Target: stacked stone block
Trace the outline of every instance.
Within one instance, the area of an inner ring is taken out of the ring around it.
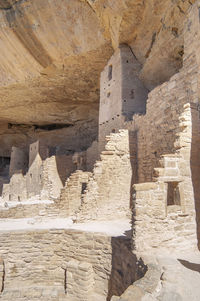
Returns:
[[[67,180],[64,188],[62,189],[61,190],[60,199],[56,201],[56,206],[63,212],[65,212],[65,216],[69,216],[74,214],[80,207],[85,194],[87,191],[87,186],[92,173],[87,172],[84,172],[80,170],[78,170],[70,176]]]
[[[77,220],[82,221],[98,219],[103,220],[109,218],[125,218],[130,217],[130,191],[132,175],[132,169],[130,157],[129,142],[129,134],[127,130],[120,130],[119,133],[114,133],[106,137],[107,143],[104,151],[102,151],[100,156],[101,160],[96,162],[92,175],[89,180],[87,190],[84,195],[82,203],[77,214]]]
[[[67,275],[66,273],[67,278],[66,283],[66,293],[69,298],[73,298],[73,300],[78,300],[76,301],[82,300],[86,301],[91,300],[92,294],[94,290],[94,278],[93,269],[92,265],[86,262],[80,262],[76,260],[70,260],[66,265]]]
[[[115,290],[110,290],[110,284],[111,280],[115,289],[117,283],[121,283],[121,289],[124,290],[130,285],[133,278],[129,276],[134,273],[135,262],[130,247],[131,239],[126,237],[113,238],[105,234],[70,230],[53,230],[37,230],[23,231],[1,232],[0,256],[4,263],[5,270],[4,281],[4,290],[0,296],[1,300],[7,301],[14,300],[21,300],[25,301],[32,300],[90,300],[106,300],[107,296],[115,294]],[[2,278],[2,263],[0,263],[0,282]],[[128,274],[125,274],[124,261],[125,257],[125,266]],[[116,262],[114,266],[112,262]]]

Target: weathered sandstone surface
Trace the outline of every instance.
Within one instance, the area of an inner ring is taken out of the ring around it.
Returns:
[[[124,0],[113,1],[109,0],[84,1],[77,0],[71,1],[65,0],[49,1],[45,0],[7,1],[2,0],[0,4],[0,68],[1,72],[0,85],[0,112],[1,124],[0,131],[1,135],[0,140],[1,145],[7,145],[5,152],[10,151],[11,146],[19,140],[19,144],[25,143],[24,135],[33,140],[34,126],[51,124],[72,125],[78,131],[81,121],[88,122],[88,126],[96,135],[95,126],[91,121],[97,121],[98,115],[99,89],[99,76],[105,65],[115,49],[122,43],[129,44],[137,59],[143,65],[140,75],[147,88],[151,89],[166,80],[180,69],[182,65],[183,45],[183,25],[186,12],[195,0],[175,1],[167,1],[152,0],[148,1]]]
[[[200,259],[199,255],[200,241],[200,80],[200,1],[189,0],[0,0],[0,301],[35,301],[117,301],[200,301]]]

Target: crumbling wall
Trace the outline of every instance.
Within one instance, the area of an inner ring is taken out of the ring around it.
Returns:
[[[40,177],[41,189],[40,194],[42,199],[46,199],[45,198],[49,199],[53,198],[54,199],[58,198],[60,195],[61,188],[63,188],[63,185],[60,177],[58,173],[57,163],[56,158],[56,156],[51,156],[51,157],[42,162],[41,172]]]
[[[77,219],[82,221],[86,219],[101,219],[124,218],[130,215],[130,193],[132,178],[133,167],[131,163],[129,144],[129,135],[128,130],[120,130],[119,133],[114,133],[107,137],[107,143],[105,149],[100,156],[101,160],[96,162],[93,172],[92,177],[90,177],[86,192],[84,195],[81,206],[77,214]]]
[[[87,190],[88,183],[91,176],[91,173],[87,172],[84,172],[80,170],[78,170],[72,174],[67,180],[65,184],[65,186],[61,191],[60,197],[56,202],[56,207],[60,209],[65,215],[66,216],[73,215],[80,207],[82,203],[85,194]]]

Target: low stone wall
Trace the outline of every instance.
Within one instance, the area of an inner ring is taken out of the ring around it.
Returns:
[[[20,204],[20,201],[18,205],[8,208],[1,208],[0,211],[0,219],[3,218],[18,218],[16,219],[22,218],[35,217],[39,216],[52,217],[58,216],[58,211],[56,208],[54,203],[50,204],[40,203],[39,202],[35,204]]]
[[[75,298],[79,297],[78,300],[94,300],[95,298],[91,299],[93,294],[100,295],[103,301],[109,296],[116,294],[117,283],[120,283],[119,293],[121,293],[135,280],[136,260],[130,249],[131,240],[126,237],[110,237],[106,235],[96,233],[92,233],[70,230],[33,230],[35,231],[0,232],[1,245],[0,248],[0,257],[3,262],[5,269],[5,273],[3,281],[3,291],[0,296],[1,300],[70,300],[71,297]],[[72,276],[77,284],[77,288],[74,292],[70,289],[72,284]],[[80,294],[82,290],[86,290],[90,292],[84,299],[81,298]]]
[[[93,293],[95,283],[94,280],[94,274],[92,265],[90,263],[82,262],[75,260],[70,260],[66,265],[66,290],[67,296],[73,298],[73,300],[88,300],[89,298]]]
[[[187,213],[183,213],[181,206],[166,206],[167,186],[163,183],[147,183],[134,185],[136,192],[136,196],[133,220],[134,236],[133,238],[136,251],[140,254],[145,253],[151,250],[151,254],[162,249],[167,249],[168,252],[176,250],[183,250],[189,248],[195,250],[197,245],[196,234],[196,227],[194,215]]]

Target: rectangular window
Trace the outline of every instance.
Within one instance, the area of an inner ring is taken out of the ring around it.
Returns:
[[[167,206],[171,206],[174,205],[179,206],[181,205],[180,198],[179,186],[177,185],[180,183],[176,182],[168,182],[167,195]]]

